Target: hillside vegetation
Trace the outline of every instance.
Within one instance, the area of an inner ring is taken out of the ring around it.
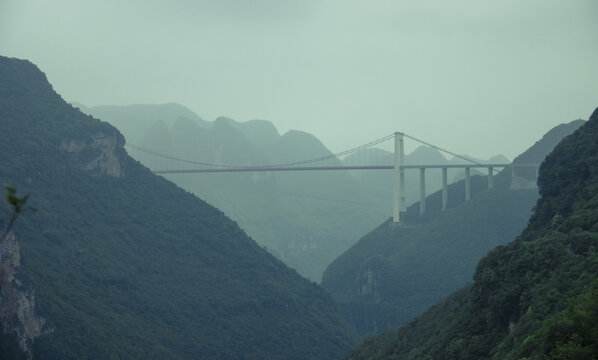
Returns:
[[[498,247],[480,261],[475,273],[473,284],[458,291],[428,311],[397,330],[367,341],[348,355],[347,359],[592,359],[598,358],[598,174],[598,108],[586,124],[562,141],[541,165],[539,181],[540,199],[526,229],[510,244]]]
[[[260,247],[220,211],[161,177],[156,176],[126,154],[123,136],[112,126],[84,114],[65,103],[35,66],[26,61],[0,57],[0,120],[4,136],[0,144],[0,179],[10,182],[23,193],[31,193],[30,204],[39,210],[20,218],[14,232],[17,241],[1,246],[3,276],[0,303],[0,319],[7,334],[0,335],[0,354],[14,354],[14,337],[37,359],[328,359],[340,356],[355,342],[356,336],[341,318],[331,297],[315,284],[304,279]]]

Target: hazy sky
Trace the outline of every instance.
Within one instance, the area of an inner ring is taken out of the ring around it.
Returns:
[[[332,151],[340,151],[399,130],[458,152],[484,158],[499,153],[511,158],[525,149],[554,125],[580,118],[587,119],[598,103],[598,0],[409,0],[320,0],[178,0],[162,1],[0,0],[0,55],[29,59],[36,63],[66,100],[88,105],[177,102],[190,108],[207,121],[223,115],[244,121],[256,118],[271,120],[282,132],[295,128],[316,134]]]

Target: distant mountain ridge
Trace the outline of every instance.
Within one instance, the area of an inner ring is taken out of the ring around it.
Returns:
[[[166,125],[170,125],[180,118],[185,118],[191,120],[197,125],[203,127],[208,127],[209,123],[198,116],[192,111],[182,105],[175,103],[169,103],[165,104],[138,104],[117,106],[105,105],[89,107],[79,104],[74,105],[81,107],[81,111],[100,119],[110,119],[110,123],[119,129],[127,139],[133,143],[137,143],[144,132],[139,129],[145,129],[158,121],[163,121]]]
[[[29,204],[39,210],[21,217],[14,231],[16,243],[1,244],[0,323],[9,334],[0,333],[0,352],[2,359],[18,359],[26,357],[15,351],[14,336],[19,340],[22,348],[39,359],[329,359],[341,356],[357,338],[341,318],[331,297],[318,286],[301,277],[252,241],[236,224],[210,205],[151,172],[126,154],[123,136],[111,125],[84,114],[65,103],[48,82],[44,74],[28,61],[0,57],[0,123],[8,138],[0,142],[0,179],[13,183],[22,194],[31,193]],[[0,218],[6,219],[8,209],[4,201],[0,205]]]

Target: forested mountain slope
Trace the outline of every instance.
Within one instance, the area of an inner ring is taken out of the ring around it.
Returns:
[[[598,359],[598,124],[598,108],[586,124],[564,139],[545,160],[541,166],[539,181],[540,197],[526,230],[509,245],[498,247],[480,261],[475,273],[473,284],[458,291],[444,301],[399,329],[367,341],[348,355],[348,359],[566,359]]]
[[[83,114],[63,101],[36,67],[27,61],[0,57],[0,120],[3,136],[0,146],[0,179],[14,184],[21,194],[30,193],[29,205],[38,209],[19,218],[11,242],[0,245],[2,274],[0,304],[0,319],[7,334],[0,335],[0,354],[14,356],[14,335],[38,359],[328,359],[344,354],[356,337],[337,312],[333,299],[317,285],[306,280],[261,248],[220,211],[161,177],[154,175],[126,154],[123,136],[112,126]],[[6,204],[2,203],[2,218],[6,219]]]
[[[524,229],[538,196],[537,189],[522,185],[535,181],[535,172],[523,168],[516,171],[517,187],[512,189],[511,177],[512,173],[509,168],[495,176],[495,188],[488,191],[487,176],[471,176],[471,200],[464,203],[465,189],[463,180],[448,186],[448,210],[441,212],[441,191],[426,197],[426,214],[419,216],[419,202],[409,207],[407,213],[402,214],[404,225],[398,228],[391,227],[387,221],[363,238],[329,265],[323,277],[322,285],[333,294],[346,318],[355,325],[360,335],[370,336],[401,325],[471,281],[478,261],[496,246],[508,243]],[[555,138],[563,138],[581,125],[584,121],[575,121],[568,124],[560,125],[550,131],[522,155],[527,163],[540,163],[556,144]],[[520,173],[526,176],[533,175],[533,179],[521,178]]]

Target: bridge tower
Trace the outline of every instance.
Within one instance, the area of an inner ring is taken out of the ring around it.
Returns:
[[[399,224],[400,220],[400,211],[406,211],[406,198],[404,164],[405,166],[404,141],[404,134],[396,131],[394,134],[395,145],[394,154],[394,164],[393,209],[393,224]]]

